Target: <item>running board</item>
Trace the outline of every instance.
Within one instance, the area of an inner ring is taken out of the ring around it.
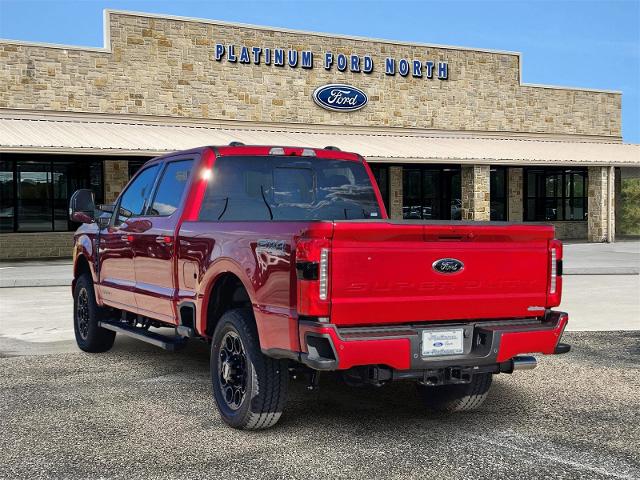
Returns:
[[[185,346],[187,341],[186,339],[180,336],[175,336],[171,337],[163,335],[140,328],[136,327],[132,327],[122,322],[117,322],[119,323],[102,321],[97,323],[99,327],[116,332],[159,347],[169,351],[175,351]]]

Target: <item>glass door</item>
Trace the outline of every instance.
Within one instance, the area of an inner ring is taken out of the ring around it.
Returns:
[[[51,182],[51,171],[49,162],[19,162],[17,170],[18,209],[18,232],[52,231],[52,220],[51,199],[52,195]]]
[[[403,219],[422,219],[445,220],[452,219],[456,220],[461,218],[460,169],[456,167],[451,168],[434,166],[426,167],[403,167]]]

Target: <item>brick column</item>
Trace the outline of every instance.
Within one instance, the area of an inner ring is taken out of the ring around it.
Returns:
[[[510,167],[507,174],[508,196],[507,202],[508,204],[508,214],[507,219],[511,222],[523,222],[523,192],[524,188],[523,183],[523,168],[514,168]]]
[[[609,240],[614,241],[614,233],[613,228],[609,229],[615,225],[615,215],[614,211],[615,199],[615,177],[614,169],[607,167],[589,167],[588,172],[588,228],[587,237],[590,242],[605,242]]]
[[[614,205],[615,225],[614,238],[617,233],[621,232],[622,208],[622,177],[620,168],[615,168],[615,200]]]
[[[115,161],[111,160],[105,160],[103,164],[104,166],[104,200],[106,204],[113,203],[126,185],[129,179],[128,172],[128,161],[124,160],[119,160]]]
[[[403,203],[403,171],[402,167],[396,166],[391,166],[389,169],[389,216],[393,219],[402,219],[403,215],[402,213]]]
[[[487,165],[472,165],[468,166],[462,166],[461,179],[462,211],[462,220],[473,220],[477,221],[490,220],[490,167]]]

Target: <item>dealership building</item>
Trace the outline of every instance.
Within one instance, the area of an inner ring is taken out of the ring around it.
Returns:
[[[0,259],[70,256],[72,232],[76,227],[67,218],[68,198],[76,188],[93,188],[100,203],[112,202],[138,168],[150,157],[202,145],[248,144],[334,147],[362,154],[371,164],[390,216],[397,219],[500,221],[555,224],[558,238],[597,242],[614,241],[619,230],[622,179],[640,173],[640,146],[622,143],[621,92],[527,84],[522,81],[522,59],[519,53],[361,38],[120,11],[104,11],[104,47],[94,48],[4,40],[0,42]]]

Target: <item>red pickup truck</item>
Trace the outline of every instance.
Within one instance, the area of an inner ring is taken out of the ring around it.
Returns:
[[[83,223],[74,239],[74,325],[78,347],[87,352],[104,352],[112,347],[116,332],[174,350],[193,338],[210,342],[212,391],[222,419],[235,428],[258,429],[273,426],[283,413],[291,372],[307,371],[313,388],[320,371],[340,371],[347,383],[381,385],[394,380],[413,380],[427,408],[450,411],[477,408],[487,396],[493,374],[536,367],[536,359],[523,353],[559,354],[571,348],[559,341],[568,321],[567,314],[550,309],[560,304],[562,281],[562,247],[551,226],[474,222],[390,221],[370,169],[361,156],[329,147],[322,149],[233,145],[177,152],[150,160],[132,179],[114,205],[94,206],[92,192],[80,189],[70,201],[70,218]]]

